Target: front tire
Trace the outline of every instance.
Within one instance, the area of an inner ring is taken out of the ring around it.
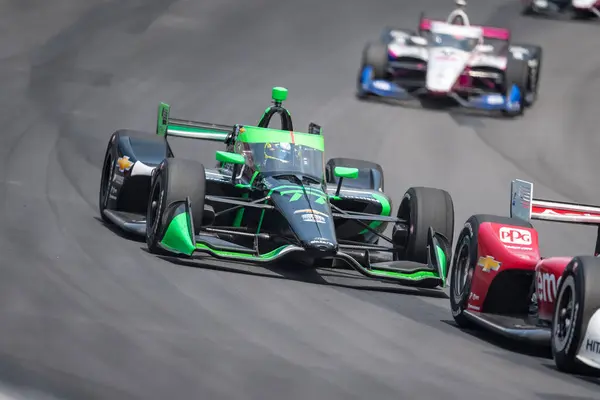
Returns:
[[[568,373],[591,375],[600,375],[599,371],[584,364],[577,359],[579,347],[585,345],[583,341],[591,318],[600,307],[600,291],[596,288],[600,287],[600,259],[592,256],[583,256],[574,258],[566,267],[557,290],[556,303],[552,324],[552,338],[551,347],[556,367],[561,371]]]
[[[360,70],[359,70],[357,82],[357,96],[360,98],[365,98],[369,95],[363,89],[362,84],[367,81],[387,78],[388,60],[387,45],[382,43],[370,43],[365,46],[363,51]],[[367,67],[370,67],[370,71],[367,71]]]
[[[454,226],[454,210],[452,198],[448,192],[440,189],[424,187],[412,187],[407,190],[399,207],[397,217],[408,222],[409,230],[408,240],[402,251],[393,254],[394,260],[407,260],[426,264],[428,260],[428,252],[427,248],[428,232],[430,227],[447,238],[450,244],[453,240]]]
[[[155,254],[169,254],[159,244],[169,221],[166,221],[165,212],[170,204],[177,201],[182,201],[189,197],[192,210],[192,218],[195,231],[193,234],[197,234],[202,224],[205,196],[205,170],[202,164],[191,160],[167,158],[156,168],[155,175],[150,194],[147,211],[146,230],[146,240],[149,251]]]
[[[504,110],[504,115],[511,117],[523,116],[526,107],[525,96],[528,85],[529,74],[527,62],[524,60],[509,58],[506,73],[506,83],[505,88],[506,96],[510,97],[513,85],[519,89],[520,95],[519,102],[520,106],[518,110],[512,111]]]
[[[99,210],[102,220],[106,223],[111,223],[111,221],[105,216],[104,211],[108,206],[113,181],[115,172],[115,164],[116,152],[113,145],[114,139],[114,134],[107,147],[103,164],[102,165],[102,172],[99,193]]]

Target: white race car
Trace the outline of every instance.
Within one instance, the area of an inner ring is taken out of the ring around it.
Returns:
[[[462,16],[456,24],[456,9],[446,22],[421,18],[418,32],[402,29],[385,29],[379,42],[368,44],[364,49],[358,85],[359,97],[375,96],[402,99],[420,98],[424,96],[452,98],[459,106],[489,110],[499,110],[510,116],[522,114],[525,108],[533,105],[537,96],[542,54],[540,46],[526,45],[512,45],[510,41],[510,30],[470,25],[465,12],[460,10]]]
[[[523,12],[525,15],[538,14],[558,14],[577,19],[596,18],[600,17],[600,0],[522,0],[524,7]]]

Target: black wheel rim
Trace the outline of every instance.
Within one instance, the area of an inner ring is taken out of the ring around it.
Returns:
[[[554,332],[555,342],[557,342],[559,350],[563,348],[569,337],[571,332],[575,309],[574,308],[575,293],[574,292],[573,287],[569,282],[565,282],[565,284],[557,302],[554,321]]]
[[[147,223],[150,228],[150,231],[152,234],[156,232],[160,218],[159,217],[161,206],[161,185],[159,181],[154,185],[154,189],[150,198],[149,208],[147,218]]]
[[[452,276],[453,285],[453,295],[456,303],[459,303],[462,299],[465,293],[465,289],[469,289],[470,282],[473,274],[473,269],[471,266],[470,247],[467,241],[463,240],[461,247],[457,253],[456,266]]]
[[[397,217],[402,220],[406,221],[408,229],[408,236],[406,241],[407,242],[403,244],[403,248],[397,252],[393,253],[393,259],[396,260],[407,259],[409,255],[409,249],[410,241],[412,237],[414,230],[413,222],[411,219],[410,211],[410,207],[408,201],[404,201],[406,202],[401,202],[400,206],[398,210]]]

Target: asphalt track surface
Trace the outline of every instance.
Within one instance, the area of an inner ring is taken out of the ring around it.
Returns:
[[[599,25],[523,19],[516,1],[480,0],[469,5],[472,22],[510,26],[517,40],[543,44],[545,53],[539,103],[523,118],[515,121],[359,102],[353,97],[361,47],[387,24],[415,27],[421,9],[438,18],[446,15],[452,4],[443,1],[341,0],[272,1],[268,0],[105,0],[0,0],[0,121],[2,128],[0,183],[0,377],[10,398],[111,399],[419,399],[600,399],[598,381],[558,374],[544,351],[535,351],[458,330],[453,324],[447,299],[401,290],[359,290],[379,287],[359,278],[324,271],[322,275],[283,268],[264,269],[205,261],[178,265],[147,254],[144,243],[120,236],[99,222],[97,207],[100,167],[109,135],[118,128],[154,129],[157,102],[170,101],[175,116],[221,123],[255,123],[269,100],[271,86],[282,85],[290,89],[288,105],[300,130],[312,120],[324,126],[329,156],[348,156],[380,161],[386,172],[387,189],[397,201],[410,185],[436,186],[449,190],[455,201],[457,231],[470,214],[480,212],[507,214],[509,181],[516,177],[534,180],[536,195],[585,202],[599,200],[597,106],[600,86]],[[589,228],[539,224],[544,255],[592,253],[595,231]],[[175,142],[177,156],[199,158],[212,165],[216,146]]]

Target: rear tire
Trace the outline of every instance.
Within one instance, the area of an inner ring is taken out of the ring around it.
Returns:
[[[183,201],[189,196],[192,210],[192,216],[195,234],[199,232],[202,222],[205,198],[205,168],[200,162],[182,159],[167,158],[155,169],[156,176],[153,182],[148,204],[146,226],[146,240],[149,251],[155,254],[170,254],[159,246],[159,242],[167,226],[165,218],[165,212],[170,204],[176,201]]]
[[[532,228],[530,223],[515,218],[511,218],[485,214],[483,215],[473,215],[466,221],[464,226],[459,235],[454,253],[449,275],[450,275],[450,290],[449,294],[452,314],[454,319],[459,327],[464,328],[474,328],[473,324],[464,314],[469,298],[472,279],[478,260],[478,233],[480,225],[485,222],[490,222],[505,225]]]
[[[600,293],[597,289],[600,285],[600,259],[592,256],[581,256],[573,259],[566,267],[557,290],[556,303],[552,324],[552,351],[556,367],[561,371],[568,373],[591,375],[600,375],[599,371],[588,366],[579,361],[576,357],[580,346],[585,346],[584,340],[590,320],[600,307]]]
[[[447,238],[452,245],[454,229],[454,210],[452,198],[448,192],[440,189],[424,187],[411,187],[406,192],[398,209],[397,217],[408,222],[409,230],[408,242],[403,251],[392,254],[395,260],[407,260],[426,264],[428,260],[428,252],[427,247],[428,231],[430,227]]]

